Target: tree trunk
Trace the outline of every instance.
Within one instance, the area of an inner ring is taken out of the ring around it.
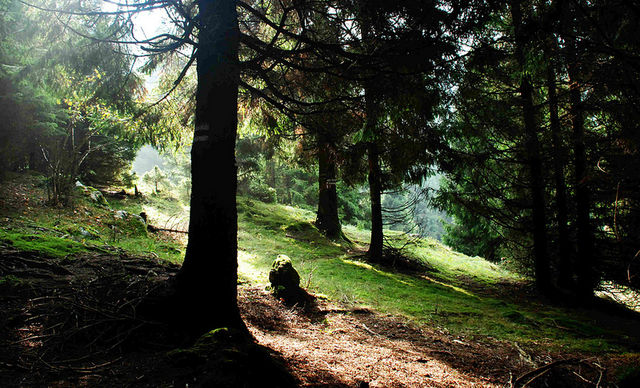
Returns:
[[[371,231],[370,246],[368,252],[369,259],[374,262],[381,261],[383,257],[383,239],[384,241],[382,215],[381,194],[382,190],[381,183],[381,171],[379,161],[378,149],[375,142],[368,142],[368,159],[369,171],[368,180],[370,193],[371,211]]]
[[[328,237],[333,238],[338,238],[341,234],[341,227],[338,215],[338,202],[336,186],[336,166],[330,143],[325,141],[319,141],[318,154],[318,166],[319,171],[318,176],[319,194],[316,227]]]
[[[550,273],[549,260],[547,249],[546,220],[545,211],[544,184],[542,172],[542,163],[536,125],[535,112],[533,101],[533,89],[529,75],[525,72],[526,62],[524,51],[527,39],[522,30],[522,12],[520,8],[520,0],[511,0],[510,5],[515,35],[515,53],[522,77],[520,88],[520,93],[523,109],[524,132],[527,162],[530,176],[530,187],[532,202],[533,235],[536,285],[539,291],[545,295],[551,295],[553,290]]]
[[[572,81],[576,78],[570,77],[571,86],[570,97],[571,105],[570,112],[573,129],[573,147],[575,162],[575,184],[577,247],[577,264],[576,272],[578,276],[577,283],[577,291],[580,298],[586,301],[591,299],[597,282],[594,266],[593,251],[594,247],[593,236],[590,223],[590,198],[587,183],[587,164],[584,140],[584,123],[581,105],[580,87]]]
[[[200,26],[197,65],[198,84],[196,94],[196,108],[195,131],[191,153],[192,163],[192,183],[189,237],[184,263],[176,278],[175,286],[183,318],[193,331],[205,332],[216,327],[244,327],[237,306],[237,211],[236,204],[237,170],[235,163],[235,145],[237,126],[237,100],[239,76],[238,57],[239,31],[237,23],[236,1],[232,0],[199,0]]]
[[[558,102],[556,86],[556,75],[552,63],[549,63],[547,69],[547,79],[548,99],[550,119],[550,125],[554,155],[553,161],[554,165],[554,170],[555,194],[557,215],[556,219],[558,226],[558,251],[559,255],[558,262],[558,285],[563,289],[568,290],[572,289],[572,276],[571,249],[569,238],[566,184],[564,173],[565,153],[561,140],[561,126],[558,111]],[[547,55],[547,59],[550,60],[550,55]]]
[[[588,186],[587,160],[584,139],[585,134],[584,127],[584,117],[579,79],[578,59],[576,51],[576,43],[573,30],[573,21],[568,8],[568,4],[564,4],[563,9],[565,32],[565,39],[567,54],[567,67],[569,78],[569,99],[570,105],[569,114],[572,124],[572,133],[574,160],[576,219],[577,248],[576,271],[577,278],[576,291],[578,297],[585,302],[590,301],[594,296],[593,292],[597,282],[594,264],[594,247],[593,234],[590,223],[590,198]]]
[[[365,114],[366,118],[365,129],[365,133],[367,138],[368,170],[368,178],[371,208],[371,228],[370,245],[367,253],[370,261],[377,262],[381,262],[383,258],[383,244],[384,240],[382,214],[381,195],[382,191],[381,170],[379,156],[379,149],[377,143],[379,134],[377,123],[380,108],[377,103],[378,91],[373,76],[369,76],[372,77],[364,82]],[[360,1],[359,6],[361,28],[363,41],[368,50],[372,50],[375,45],[374,40],[375,9],[365,1]]]

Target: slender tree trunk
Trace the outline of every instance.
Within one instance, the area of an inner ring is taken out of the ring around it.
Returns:
[[[236,203],[237,171],[234,154],[237,126],[237,98],[239,77],[238,56],[239,34],[235,0],[199,0],[200,26],[197,65],[198,85],[196,93],[196,126],[191,154],[192,162],[192,183],[189,237],[184,263],[177,276],[175,285],[184,316],[180,317],[195,331],[204,332],[216,327],[244,327],[237,306],[237,212]]]
[[[524,51],[527,39],[522,30],[522,12],[520,6],[521,0],[511,0],[510,5],[516,41],[515,50],[516,59],[520,68],[522,78],[520,86],[520,95],[522,100],[525,142],[527,159],[530,178],[530,186],[532,201],[533,234],[536,284],[541,294],[551,295],[553,290],[551,280],[547,242],[545,209],[544,186],[542,171],[542,161],[536,125],[535,112],[533,101],[533,89],[529,75],[525,72],[526,62]]]
[[[276,173],[275,162],[274,158],[273,158],[266,160],[266,172],[268,184],[273,188],[275,189],[277,187],[276,178]]]
[[[577,247],[577,264],[576,272],[578,276],[577,283],[578,296],[586,301],[590,300],[593,296],[593,292],[597,282],[595,273],[593,252],[594,246],[590,220],[590,197],[587,182],[587,164],[584,140],[584,124],[579,87],[570,76],[571,87],[570,96],[571,103],[570,114],[572,118],[573,134],[573,147],[575,162],[575,184]]]
[[[381,172],[379,150],[377,143],[379,134],[377,124],[380,108],[377,103],[378,89],[375,84],[375,80],[371,79],[364,82],[365,113],[366,118],[365,131],[367,137],[368,171],[368,178],[371,208],[371,229],[370,244],[368,252],[369,261],[378,262],[382,261],[383,257],[383,244],[384,240],[382,214],[381,195],[382,191]],[[375,9],[365,1],[361,0],[359,6],[361,28],[364,45],[368,50],[372,50],[374,46],[373,39],[373,28],[375,24]]]
[[[341,236],[341,227],[338,214],[338,202],[336,186],[336,166],[334,156],[332,153],[332,148],[330,143],[325,141],[319,141],[318,154],[318,182],[319,194],[316,227],[328,237],[335,238]]]
[[[569,237],[566,185],[564,170],[564,163],[566,154],[561,141],[561,127],[558,110],[558,102],[556,86],[556,75],[551,61],[547,67],[547,79],[548,99],[550,119],[550,125],[554,155],[553,161],[554,165],[554,173],[555,193],[557,216],[556,218],[558,226],[558,249],[559,253],[558,266],[558,285],[562,288],[567,290],[572,288],[572,276],[571,249]],[[550,55],[546,56],[550,61]]]
[[[373,261],[381,261],[383,257],[383,239],[384,241],[382,215],[381,194],[382,190],[381,183],[381,173],[378,150],[377,146],[375,142],[368,142],[368,159],[369,171],[368,180],[370,193],[371,211],[371,233],[370,246],[368,252],[369,259]]]

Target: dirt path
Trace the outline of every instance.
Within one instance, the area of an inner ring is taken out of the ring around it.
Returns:
[[[368,310],[342,308],[327,301],[320,301],[315,311],[309,313],[298,309],[289,309],[262,289],[251,287],[241,288],[241,311],[257,341],[280,353],[303,386],[386,387],[492,387],[508,385],[511,373],[517,373],[529,367],[514,347],[497,342],[482,344],[417,327],[398,317],[381,315]]]

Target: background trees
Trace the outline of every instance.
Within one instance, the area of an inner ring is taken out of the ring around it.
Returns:
[[[615,85],[619,82],[599,72],[605,66],[612,73],[624,69],[627,85],[636,85],[637,68],[626,50],[636,44],[635,38],[626,35],[627,22],[624,17],[614,24],[602,14],[635,13],[632,6],[619,2],[552,2],[539,7],[534,2],[516,1],[495,12],[492,21],[473,38],[473,47],[465,62],[457,99],[455,124],[451,126],[448,138],[457,160],[449,164],[448,183],[440,198],[454,208],[460,206],[485,218],[481,223],[458,215],[458,222],[467,226],[465,233],[474,234],[474,225],[487,224],[500,239],[499,250],[503,256],[523,256],[523,263],[536,262],[536,276],[542,290],[559,287],[583,301],[591,299],[595,287],[601,279],[619,278],[633,253],[628,252],[616,260],[609,255],[612,244],[621,248],[623,239],[609,232],[617,221],[617,184],[610,180],[611,173],[603,165],[616,158],[620,138],[626,131],[626,119],[610,120],[609,101],[620,107]],[[636,158],[637,154],[627,148],[628,160]],[[618,56],[626,58],[614,66],[611,61]],[[635,104],[627,99],[629,113]],[[487,241],[486,237],[476,234],[478,241]],[[537,246],[532,257],[531,246]],[[527,108],[519,112],[518,105]],[[605,28],[603,20],[611,23]]]
[[[138,145],[132,135],[137,126],[136,122],[122,120],[135,110],[135,101],[141,94],[141,80],[131,73],[131,63],[118,54],[114,45],[104,42],[94,42],[70,31],[71,28],[89,31],[108,31],[119,27],[101,22],[93,23],[85,19],[77,19],[67,26],[60,21],[51,21],[50,16],[14,1],[3,1],[0,10],[3,37],[0,52],[0,60],[3,65],[0,75],[3,92],[0,100],[2,120],[0,169],[2,173],[29,169],[46,173],[48,177],[50,198],[53,203],[67,203],[70,199],[71,191],[78,179],[89,184],[107,184],[119,182],[134,156]]]

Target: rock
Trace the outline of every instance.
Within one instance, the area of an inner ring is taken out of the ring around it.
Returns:
[[[123,210],[118,210],[113,212],[113,216],[115,221],[114,225],[119,231],[124,233],[130,236],[147,236],[147,226],[143,218],[137,215],[129,213]]]
[[[103,194],[97,189],[93,187],[83,185],[81,182],[77,181],[75,185],[78,190],[82,192],[85,196],[89,197],[92,201],[97,203],[108,208],[110,207],[109,204]]]
[[[293,266],[290,258],[285,255],[278,255],[276,260],[272,263],[272,268],[269,273],[269,280],[271,284],[271,291],[276,297],[281,298],[288,304],[304,303],[309,299],[309,295],[300,287],[300,276]]]
[[[89,196],[92,200],[100,205],[107,207],[109,207],[109,205],[106,199],[100,191],[96,189],[95,189],[90,192]]]
[[[83,227],[79,227],[78,232],[81,237],[85,239],[96,240],[100,238],[98,234],[88,230]]]

